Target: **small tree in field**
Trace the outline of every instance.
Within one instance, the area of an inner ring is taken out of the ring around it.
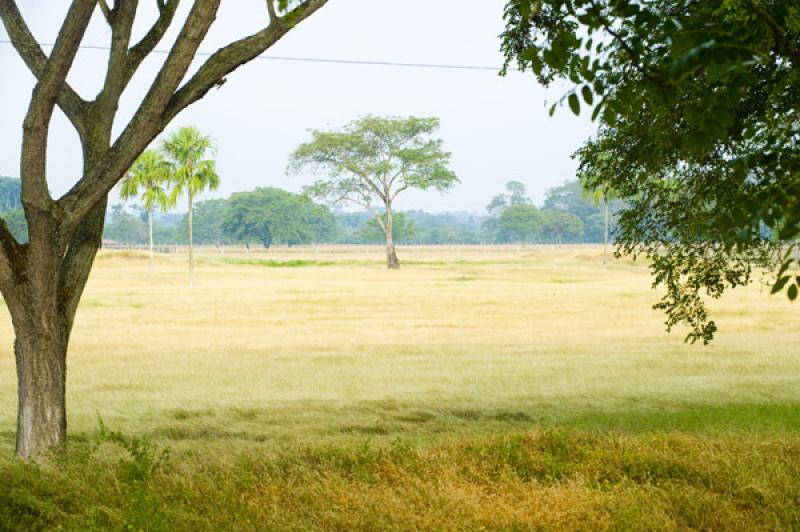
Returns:
[[[36,79],[24,122],[21,159],[22,204],[29,232],[29,242],[17,242],[4,221],[0,221],[0,291],[13,321],[18,382],[17,453],[24,460],[65,441],[67,430],[66,403],[66,356],[76,312],[101,241],[109,191],[121,180],[137,158],[180,112],[204,97],[212,88],[220,86],[233,71],[262,54],[301,22],[326,4],[327,0],[266,0],[263,29],[226,45],[197,64],[198,51],[217,16],[221,0],[194,0],[176,29],[169,51],[129,120],[115,122],[121,98],[146,58],[152,55],[175,21],[179,0],[154,0],[158,11],[138,41],[133,39],[140,1],[72,0],[49,55],[37,42],[15,0],[0,0],[0,19],[10,42]],[[79,136],[83,166],[73,187],[61,197],[53,198],[47,185],[48,139],[56,105],[64,114]],[[68,76],[94,13],[99,12],[108,26],[109,50],[105,69],[100,74],[100,91],[87,100],[70,85]]]
[[[138,197],[142,200],[147,213],[148,227],[149,261],[150,272],[153,272],[153,210],[157,206],[165,212],[172,203],[172,199],[166,189],[170,177],[168,164],[157,151],[147,150],[139,157],[121,182],[120,195],[121,199],[130,199]]]
[[[385,234],[387,267],[391,269],[399,268],[393,237],[393,203],[399,194],[408,189],[446,191],[460,181],[448,167],[450,154],[442,150],[442,141],[429,136],[440,127],[437,118],[386,118],[369,116],[351,123],[339,131],[313,131],[311,141],[301,145],[292,155],[290,167],[295,173],[307,167],[325,176],[304,190],[308,195],[330,204],[351,202],[366,208]],[[373,203],[378,203],[384,212],[377,210]]]
[[[177,199],[185,193],[188,200],[188,237],[189,259],[189,283],[192,287],[194,275],[193,246],[193,232],[192,221],[194,198],[206,189],[213,190],[219,188],[220,180],[216,170],[216,162],[206,157],[214,151],[212,139],[208,136],[201,134],[196,127],[184,127],[162,142],[162,149],[171,165],[171,181],[173,185],[171,200],[173,204],[177,203]]]

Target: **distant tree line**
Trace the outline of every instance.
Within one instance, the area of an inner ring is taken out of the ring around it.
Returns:
[[[604,207],[594,202],[598,195],[589,195],[577,180],[571,180],[560,186],[549,189],[542,207],[538,209],[529,198],[524,184],[518,181],[509,181],[506,185],[506,192],[493,197],[487,207],[488,217],[481,225],[485,241],[501,243],[598,243],[604,240]],[[609,204],[610,222],[610,230],[612,234],[615,228],[617,215],[624,205],[618,200],[611,200]]]
[[[420,210],[394,212],[392,229],[394,242],[405,244],[567,243],[599,243],[603,241],[603,209],[582,189],[578,180],[548,190],[542,207],[536,207],[529,198],[524,185],[516,181],[508,182],[505,193],[493,197],[487,208],[488,215],[465,212],[430,213]],[[305,196],[266,186],[249,192],[236,193],[229,198],[200,201],[194,205],[193,220],[194,243],[201,245],[221,245],[246,244],[268,247],[274,245],[300,245],[316,243],[347,244],[381,244],[385,242],[385,232],[370,212],[331,211],[328,207],[314,202]],[[141,207],[116,205],[109,212],[104,237],[124,244],[142,245],[147,242],[147,213]],[[156,245],[187,244],[188,215],[155,213],[153,223],[153,235]],[[616,214],[622,207],[622,202],[613,199],[610,203],[612,233],[616,223]]]
[[[269,247],[274,244],[289,245],[330,242],[335,240],[337,224],[334,217],[327,207],[313,202],[305,196],[270,187],[264,187],[248,192],[237,193],[226,199],[212,199],[195,203],[193,207],[193,240],[195,244],[206,245],[251,244]],[[119,204],[112,207],[108,217],[103,237],[124,244],[140,245],[147,243],[147,212],[137,206],[129,207]],[[156,245],[188,244],[189,213],[181,215],[155,213],[153,220],[153,240]]]
[[[533,205],[523,184],[516,181],[507,182],[505,193],[494,196],[487,207],[488,215],[465,212],[432,213],[416,210],[395,213],[393,223],[394,241],[403,244],[560,243],[599,243],[603,241],[603,209],[586,194],[576,179],[549,190],[541,207]],[[228,199],[211,199],[194,204],[193,215],[194,243],[201,245],[299,245],[315,243],[378,244],[385,242],[385,232],[368,212],[333,211],[301,195],[275,188],[267,187],[235,194]],[[109,208],[103,238],[128,245],[143,245],[148,243],[147,210],[141,206],[117,204]],[[20,179],[0,177],[0,214],[18,241],[27,240],[27,226],[19,203]],[[156,245],[188,244],[188,214],[154,212],[153,217],[153,240]],[[616,224],[616,218],[624,203],[618,200],[610,200],[612,234]]]

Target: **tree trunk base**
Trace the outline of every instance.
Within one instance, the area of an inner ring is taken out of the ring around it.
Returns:
[[[400,269],[400,263],[395,250],[393,245],[387,252],[387,269]]]
[[[65,354],[58,341],[45,338],[37,333],[29,334],[25,331],[18,331],[15,345],[18,380],[18,410],[16,448],[17,455],[24,460],[33,460],[43,452],[63,445],[66,439],[67,427],[65,393]]]

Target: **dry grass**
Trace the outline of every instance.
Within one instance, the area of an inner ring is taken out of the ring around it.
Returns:
[[[71,433],[80,439],[93,438],[99,413],[108,425],[172,448],[187,470],[232,470],[242,457],[289,454],[305,468],[312,462],[290,450],[332,448],[354,457],[367,439],[380,448],[402,440],[424,455],[425,475],[438,480],[429,486],[390,459],[374,480],[359,484],[335,471],[277,475],[287,491],[278,501],[290,505],[280,528],[303,528],[310,515],[328,528],[382,528],[395,521],[403,528],[450,528],[444,515],[460,515],[472,527],[502,527],[605,528],[654,500],[652,511],[629,518],[641,528],[682,527],[672,511],[684,495],[654,486],[641,488],[623,468],[609,490],[588,457],[576,470],[531,492],[530,477],[504,482],[476,480],[467,461],[460,467],[465,441],[488,442],[544,427],[572,427],[574,438],[594,438],[611,453],[619,437],[643,451],[633,453],[645,461],[649,434],[670,433],[694,460],[712,459],[717,440],[729,456],[758,461],[738,441],[790,447],[795,465],[800,425],[800,333],[795,306],[756,287],[735,292],[714,307],[720,335],[710,347],[685,345],[681,333],[666,335],[661,314],[649,309],[659,295],[651,290],[647,267],[622,260],[603,269],[598,247],[566,247],[492,251],[406,250],[399,273],[382,268],[380,251],[302,250],[244,254],[202,253],[194,288],[188,288],[183,257],[161,256],[152,276],[143,254],[105,251],[100,255],[80,309],[68,362],[68,396]],[[8,455],[13,442],[16,396],[9,318],[3,316],[0,325],[0,442]],[[706,523],[706,528],[723,528],[745,514],[734,496],[720,498],[703,483],[694,486],[726,520]],[[262,481],[247,517],[266,518],[275,499]],[[532,507],[572,508],[567,514],[536,521]],[[186,490],[187,472],[163,480]],[[215,482],[200,475],[198,494]],[[774,495],[799,487],[788,480]],[[745,481],[738,477],[730,472],[721,482]],[[307,473],[317,480],[300,489]],[[790,523],[784,514],[769,523]],[[199,465],[187,456],[205,456]],[[319,507],[319,496],[332,502]]]
[[[665,335],[662,315],[649,308],[656,299],[645,267],[622,262],[605,269],[598,265],[598,248],[534,248],[520,252],[405,253],[406,267],[395,273],[380,267],[381,252],[351,254],[280,252],[242,256],[203,254],[194,289],[188,287],[182,258],[166,256],[158,262],[156,275],[149,274],[144,256],[107,252],[100,256],[80,309],[69,357],[68,390],[72,431],[94,431],[98,411],[110,424],[134,432],[179,439],[206,439],[203,433],[235,440],[308,441],[351,435],[453,434],[499,419],[498,429],[516,421],[516,425],[621,411],[664,412],[689,406],[796,402],[800,399],[797,312],[784,298],[767,296],[756,288],[731,294],[715,312],[722,332],[711,347],[685,345],[681,333]],[[9,319],[0,321],[0,431],[12,431],[15,415],[15,383]],[[312,260],[333,265],[280,268],[227,262]]]

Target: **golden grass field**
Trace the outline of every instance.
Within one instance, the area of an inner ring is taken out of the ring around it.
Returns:
[[[98,414],[108,427],[171,449],[178,468],[224,468],[248,455],[273,460],[299,449],[339,449],[353,459],[364,449],[410,445],[434,462],[473,445],[503,446],[508,441],[538,442],[566,429],[566,441],[592,441],[591,447],[629,445],[653,452],[714,454],[715,445],[727,445],[736,460],[769,479],[757,445],[781,448],[772,476],[790,475],[800,460],[800,323],[797,307],[759,285],[736,290],[711,306],[720,331],[711,346],[685,344],[684,331],[664,332],[664,316],[650,308],[658,300],[645,265],[621,259],[603,268],[599,246],[542,247],[501,250],[400,248],[401,271],[385,270],[380,248],[347,252],[334,248],[222,253],[208,248],[199,254],[194,287],[188,287],[185,255],[159,255],[152,275],[144,253],[103,250],[98,258],[80,308],[68,358],[69,431],[76,441],[91,440],[98,431]],[[402,521],[398,514],[369,513],[359,522],[345,520],[359,514],[345,505],[321,513],[320,528],[451,528],[537,526],[556,528],[613,528],[621,523],[596,492],[557,491],[581,479],[572,478],[535,494],[522,484],[507,485],[509,496],[492,521],[468,512],[463,520]],[[16,412],[16,386],[10,321],[6,312],[0,321],[0,451],[11,456]],[[515,497],[530,505],[571,506],[598,520],[559,514],[547,521],[526,521]],[[412,495],[392,491],[392,475],[381,469],[372,494],[358,504],[405,504]],[[630,514],[632,528],[683,526],[666,508],[654,522],[649,514]],[[448,497],[473,501],[478,484],[453,480]],[[736,512],[716,525],[757,523],[792,524],[790,519],[742,521]],[[798,482],[786,480],[783,503],[800,502]],[[214,526],[260,527],[255,521],[214,521]],[[287,480],[285,498],[301,509],[311,495],[289,495]],[[431,502],[444,519],[461,507]],[[315,522],[296,518],[276,528],[301,528]],[[323,475],[319,489],[331,489],[339,477]],[[652,504],[644,490],[633,497],[644,507]],[[192,520],[165,517],[169,529]],[[105,517],[116,526],[126,521],[113,512]]]

